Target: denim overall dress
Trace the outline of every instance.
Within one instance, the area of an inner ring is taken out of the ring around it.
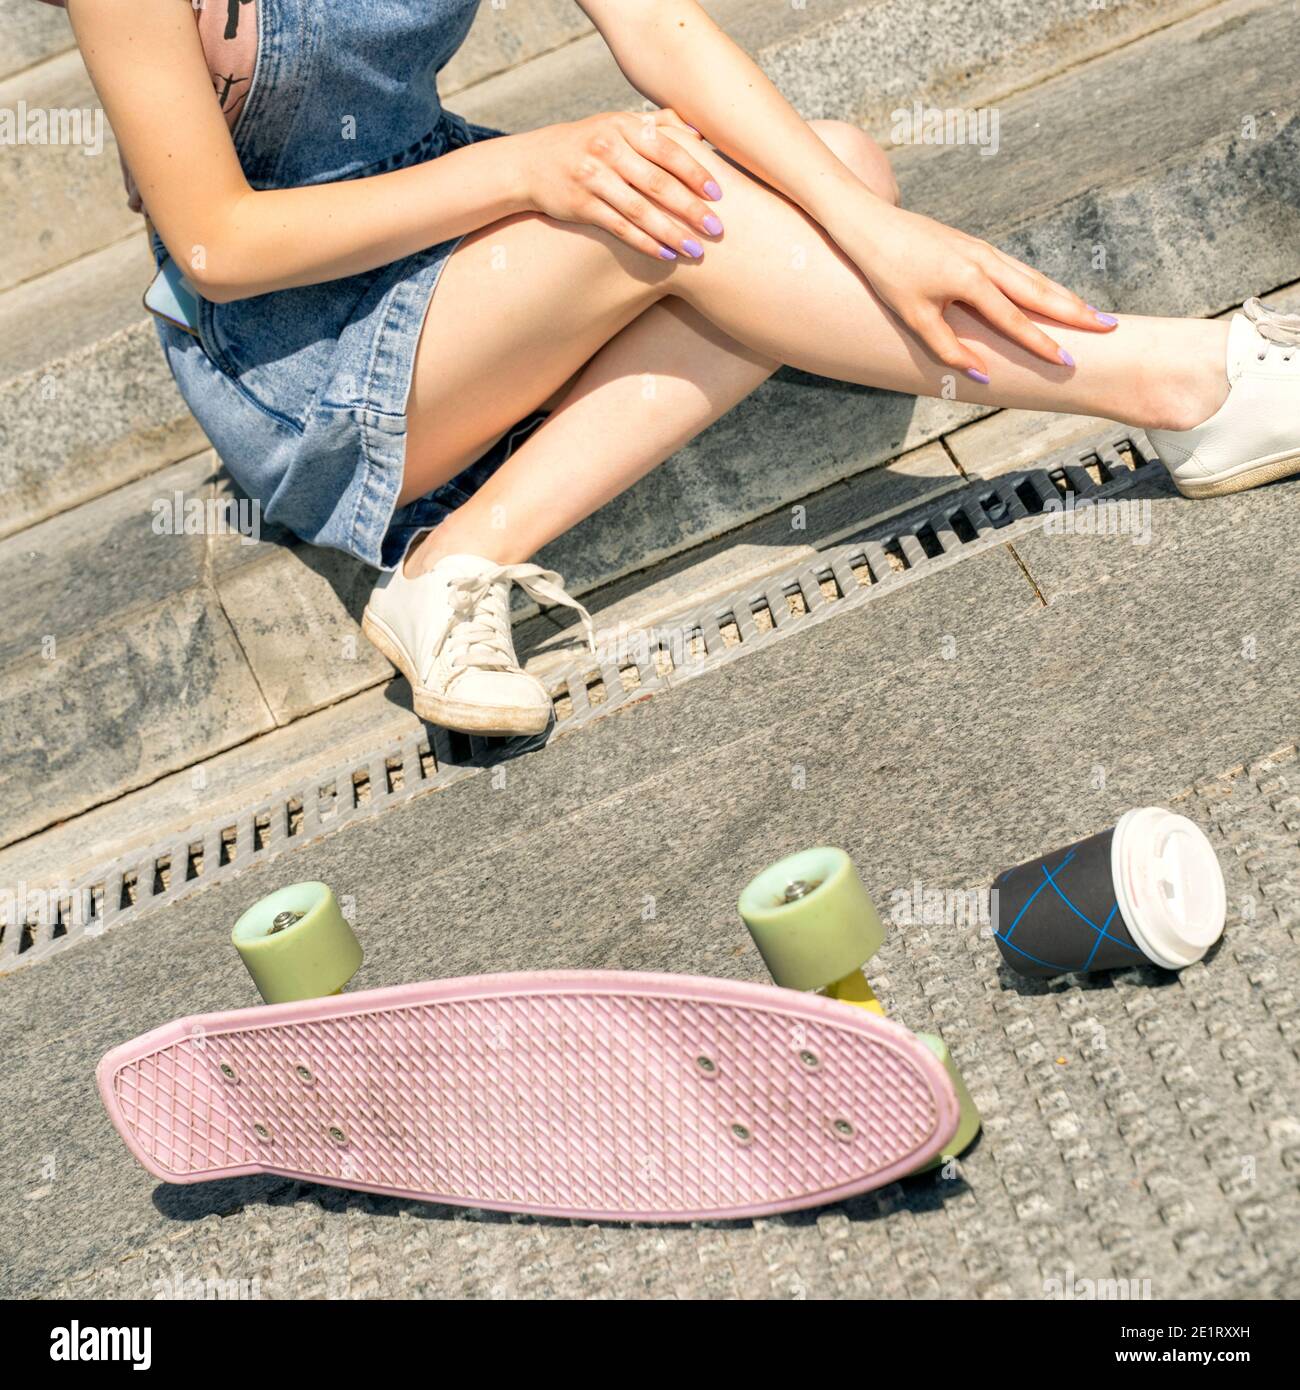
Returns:
[[[439,522],[486,480],[541,417],[529,416],[462,476],[396,511],[406,455],[405,409],[426,308],[458,237],[366,273],[223,304],[200,303],[196,337],[158,320],[161,342],[182,395],[241,489],[261,503],[264,521],[286,527],[310,543],[342,549],[377,567],[393,568],[418,532]],[[253,189],[278,189],[360,178],[425,161],[500,132],[473,125],[441,107],[437,74],[465,40],[480,0],[257,0],[258,52],[252,86],[233,134],[238,156]],[[165,254],[155,235],[155,256]]]

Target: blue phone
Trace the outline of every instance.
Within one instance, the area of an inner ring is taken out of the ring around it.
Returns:
[[[150,313],[197,337],[200,298],[169,255],[162,262],[157,274],[144,294],[144,306]]]

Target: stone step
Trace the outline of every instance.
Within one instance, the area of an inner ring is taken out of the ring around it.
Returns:
[[[179,840],[189,827],[243,810],[268,799],[288,785],[306,783],[354,756],[360,757],[386,742],[396,743],[423,727],[408,706],[396,702],[401,690],[377,686],[282,728],[274,729],[71,818],[0,851],[0,884],[25,884],[34,889],[70,882],[104,864],[174,833]]]
[[[1102,6],[1055,0],[1028,6],[1020,0],[986,0],[981,5],[946,6],[939,22],[932,7],[909,0],[822,0],[784,5],[740,0],[712,0],[703,6],[760,64],[805,116],[845,119],[865,125],[882,141],[889,137],[892,111],[920,99],[927,104],[981,104],[1024,90],[1075,65],[1214,6],[1216,0],[1134,0]],[[457,97],[454,108],[473,119],[515,131],[642,103],[613,63],[603,42],[594,34]]]
[[[965,177],[952,177],[953,156],[975,166],[983,162],[971,151],[922,146],[906,164],[905,196],[910,206],[987,237],[1071,285],[1097,305],[1119,305],[1129,312],[1195,315],[1217,310],[1295,279],[1300,245],[1300,100],[1291,81],[1300,43],[1293,7],[1266,0],[1224,4],[1000,106],[1000,156],[1013,162],[1012,174],[992,179],[968,168]]]
[[[5,44],[0,53],[0,81],[71,48],[74,42],[66,14],[56,7],[27,0],[0,0],[0,30],[5,34]]]
[[[670,626],[674,619],[741,586],[794,565],[840,540],[960,486],[963,481],[944,440],[905,453],[891,462],[844,479],[733,530],[723,536],[620,579],[603,583],[583,596],[605,644],[631,630]],[[560,631],[535,647],[530,668],[542,677],[571,662],[579,634],[577,616],[557,607],[544,613]]]
[[[404,681],[390,684],[394,670],[360,634],[359,619],[373,575],[337,553],[312,549],[277,531],[251,544],[235,532],[185,533],[183,518],[229,493],[210,450],[0,544],[0,589],[12,597],[14,620],[0,635],[0,742],[16,751],[0,768],[0,797],[6,805],[0,845],[21,841],[0,858],[0,882],[34,881],[114,844],[121,847],[223,812],[226,802],[245,804],[272,780],[279,787],[337,763],[364,734],[366,749],[420,730]],[[812,549],[961,484],[960,475],[941,446],[934,445],[805,499],[796,521],[786,510],[675,561],[630,589],[613,585],[597,598],[601,628],[664,621],[705,598],[797,560]],[[549,617],[523,613],[515,629],[516,644],[529,669],[543,677],[574,655],[574,639]]]
[[[0,285],[28,279],[15,305],[0,293],[0,431],[1,483],[23,480],[0,504],[0,536],[194,451],[199,437],[153,345],[139,300],[149,272],[144,257],[102,242],[138,226],[124,207],[110,144],[97,161],[73,152],[97,177],[98,232],[84,237],[77,218],[44,219],[67,203],[68,150],[42,161],[30,147],[11,166],[16,193],[19,168],[38,188],[17,202],[18,223],[8,244],[18,259],[8,269],[0,247]],[[888,139],[887,102],[870,94],[898,91],[989,102],[1145,32],[1157,24],[1203,7],[1203,0],[1145,0],[1084,12],[1060,2],[1027,8],[1018,0],[998,0],[956,17],[952,43],[929,31],[951,26],[919,25],[907,0],[864,6],[843,0],[819,0],[815,6],[772,6],[764,0],[716,0],[708,6],[723,25],[761,59],[807,113],[866,121]],[[598,37],[590,35],[577,7],[562,0],[531,0],[525,10],[483,6],[469,40],[443,75],[449,104],[474,119],[505,128],[521,128],[636,102]],[[24,95],[31,105],[56,87],[63,105],[95,101],[76,52],[1,86],[0,105]],[[51,348],[21,330],[36,314],[52,327]],[[22,342],[16,365],[2,344]],[[86,299],[103,308],[87,316],[79,307]],[[979,63],[965,61],[964,51],[985,55]],[[34,410],[41,429],[24,425]]]
[[[208,576],[208,540],[200,535],[154,533],[153,503],[180,490],[199,499],[213,492],[214,459],[209,451],[0,543],[0,590],[6,594],[6,621],[0,639],[0,743],[7,751],[3,762],[4,838],[19,837],[271,729],[275,724]]]
[[[806,116],[838,118],[863,124],[884,140],[889,134],[896,109],[910,110],[918,99],[926,106],[975,106],[1015,93],[1215,5],[1216,0],[1127,0],[1080,4],[1073,0],[1043,0],[1033,5],[1002,2],[960,5],[919,5],[910,0],[877,0],[867,4],[854,4],[829,17],[819,5],[819,21],[791,41],[760,51],[758,56],[767,73]]]
[[[482,3],[466,41],[439,75],[439,90],[444,99],[452,97],[465,88],[514,69],[540,56],[562,48],[578,38],[592,32],[591,24],[574,0],[528,0],[524,3],[493,3]]]
[[[152,263],[143,234],[138,230],[124,240],[0,296],[0,538],[63,512],[202,449],[207,441],[176,388],[159,345],[152,319],[141,308],[142,287],[148,283]]]
[[[19,284],[106,246],[140,228],[140,218],[128,207],[114,139],[78,51],[73,49],[0,83],[0,110],[10,111],[23,134],[23,142],[6,147],[0,166],[0,198],[8,212],[8,233],[0,250],[0,290]],[[49,126],[45,136],[31,123],[42,118]],[[67,113],[67,122],[53,118],[52,113]]]

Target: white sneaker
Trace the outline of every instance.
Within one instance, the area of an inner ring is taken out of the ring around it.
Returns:
[[[1227,373],[1231,392],[1215,415],[1187,431],[1147,430],[1147,434],[1181,493],[1194,499],[1236,492],[1300,472],[1300,316],[1279,314],[1252,297],[1231,320],[1227,348]]]
[[[581,615],[589,644],[595,649],[593,626],[588,612],[564,592],[562,576],[532,564],[502,566],[474,555],[455,555],[443,557],[431,571],[413,580],[401,568],[382,574],[363,613],[362,631],[412,685],[415,712],[424,720],[458,731],[498,735],[537,734],[549,727],[553,703],[541,682],[520,668],[511,640],[510,589],[514,582],[540,603],[569,605]]]

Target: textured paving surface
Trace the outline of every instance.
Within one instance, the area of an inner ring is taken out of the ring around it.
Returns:
[[[997,977],[992,943],[969,941],[961,980],[929,961],[924,940],[910,941],[890,979],[942,1000],[947,1019],[981,1032],[985,1060],[965,1070],[986,1115],[986,1133],[954,1179],[914,1178],[833,1208],[782,1218],[678,1228],[583,1225],[471,1213],[272,1181],[223,1184],[212,1192],[158,1189],[145,1215],[154,1237],[128,1255],[42,1290],[56,1297],[154,1297],[213,1280],[226,1296],[309,1297],[1039,1297],[1051,1278],[1151,1280],[1151,1296],[1295,1297],[1300,1290],[1295,1243],[1295,1180],[1300,1168],[1300,1126],[1291,1110],[1300,1024],[1291,980],[1300,951],[1300,921],[1295,912],[1300,766],[1293,753],[1207,784],[1181,808],[1207,827],[1224,864],[1237,923],[1217,955],[1174,980],[1151,971],[1126,972],[1094,987],[1067,986],[1021,993]],[[1248,927],[1238,919],[1245,902],[1258,914]],[[151,1183],[128,1182],[143,1203]]]
[[[582,734],[304,849],[0,983],[0,1119],[8,1181],[0,1197],[5,1292],[153,1296],[220,1279],[225,1292],[303,1297],[417,1294],[599,1296],[1043,1296],[1056,1280],[1149,1280],[1151,1296],[1294,1296],[1300,1292],[1297,1007],[1291,984],[1300,950],[1300,781],[1295,694],[1300,677],[1293,484],[1201,505],[1152,489],[1151,541],[1043,536],[969,560],[893,596],[597,723]],[[754,870],[792,848],[825,840],[845,846],[886,910],[898,890],[985,888],[998,869],[1109,824],[1128,805],[1177,804],[1211,832],[1228,877],[1229,931],[1209,960],[1177,976],[1149,969],[1046,985],[1016,981],[978,926],[912,925],[895,928],[870,973],[892,1014],[948,1040],[986,1117],[985,1134],[952,1174],[912,1178],[845,1205],[784,1219],[667,1229],[519,1220],[253,1179],[189,1188],[158,1186],[126,1155],[93,1096],[92,1065],[110,1045],[181,1014],[248,1003],[251,989],[226,941],[231,921],[255,897],[292,878],[323,877],[350,907],[368,953],[359,985],[514,968],[612,966],[762,979],[761,965],[734,913],[735,895]]]

